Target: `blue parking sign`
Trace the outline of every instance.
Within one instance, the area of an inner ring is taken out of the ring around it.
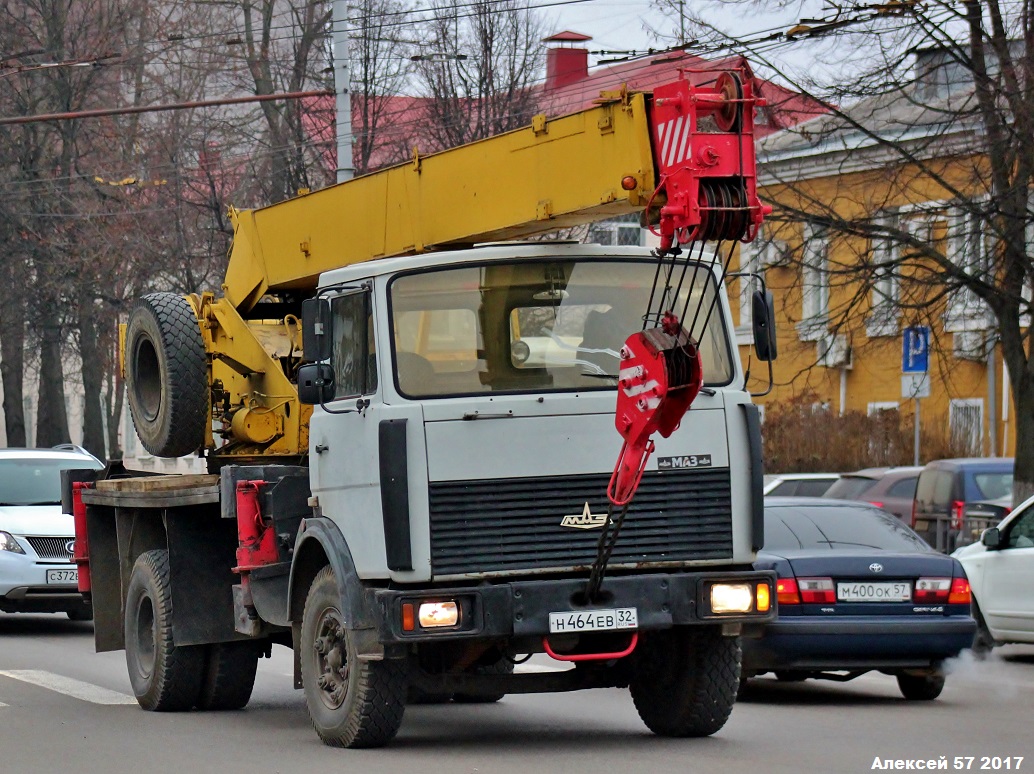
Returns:
[[[929,350],[930,330],[929,326],[913,326],[903,329],[902,372],[906,374],[913,373],[927,373],[929,366]]]

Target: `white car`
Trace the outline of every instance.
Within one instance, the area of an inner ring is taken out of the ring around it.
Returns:
[[[971,585],[974,616],[979,624],[973,650],[986,652],[996,644],[1015,643],[1034,643],[1034,572],[1034,498],[1030,498],[1019,506],[997,526],[984,531],[980,541],[958,549],[953,554],[963,565]]]
[[[61,471],[67,469],[102,469],[104,464],[83,449],[68,444],[52,449],[0,449],[0,612],[64,612],[73,620],[89,620],[93,613],[78,590],[77,568],[71,561],[74,538],[73,516],[61,512]]]

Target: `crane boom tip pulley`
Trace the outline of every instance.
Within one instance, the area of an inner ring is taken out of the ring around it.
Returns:
[[[715,306],[705,292],[694,293],[700,266],[696,264],[680,313],[675,308],[691,262],[688,257],[681,261],[682,245],[711,242],[719,244],[705,275],[727,274],[731,250],[723,264],[720,251],[722,242],[752,241],[771,207],[762,204],[757,196],[753,110],[764,102],[754,96],[751,80],[742,73],[728,71],[719,73],[712,86],[695,86],[686,77],[653,91],[651,126],[655,164],[659,181],[653,198],[664,197],[659,212],[658,272],[650,307],[644,316],[644,329],[629,336],[622,348],[615,424],[624,441],[608,490],[608,497],[614,506],[626,506],[631,501],[654,447],[652,436],[659,431],[665,438],[675,431],[704,383],[699,346]],[[684,325],[692,312],[692,323]]]

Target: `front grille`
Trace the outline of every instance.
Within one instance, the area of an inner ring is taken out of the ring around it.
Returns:
[[[41,559],[60,560],[70,563],[72,554],[66,547],[75,538],[70,536],[68,537],[27,537],[25,538],[32,548]]]
[[[594,516],[607,514],[608,473],[559,477],[519,478],[430,483],[431,566],[435,576],[477,573],[510,573],[518,571],[590,567],[595,557],[600,530],[561,527],[564,516],[581,516],[587,501]],[[646,472],[619,535],[610,564],[681,562],[708,559],[729,559],[732,555],[732,529],[729,469],[690,470]]]

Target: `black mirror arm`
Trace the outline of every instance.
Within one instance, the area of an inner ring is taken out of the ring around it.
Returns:
[[[774,385],[774,375],[772,361],[767,361],[768,379],[768,386],[763,392],[750,392],[751,397],[762,397],[766,396],[772,392]],[[749,368],[748,370],[748,379],[749,377]],[[746,378],[745,380],[745,387],[746,385]]]
[[[336,415],[356,413],[364,415],[371,402],[370,399],[361,397],[357,399],[355,408],[341,409],[333,409],[327,406],[323,398],[322,391],[322,387],[326,384],[325,380],[318,378],[315,383],[320,395],[320,406],[325,412]]]

